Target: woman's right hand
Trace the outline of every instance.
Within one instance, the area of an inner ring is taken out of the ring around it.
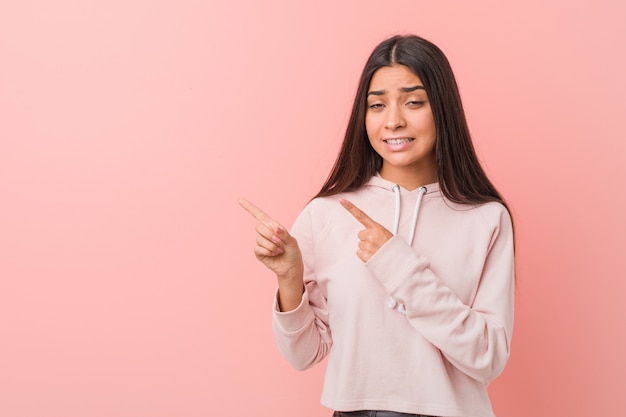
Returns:
[[[276,274],[279,285],[279,304],[282,311],[288,311],[298,306],[304,289],[303,278],[303,263],[300,249],[295,238],[289,234],[285,228],[249,201],[240,198],[237,202],[259,222],[256,226],[257,236],[254,252],[257,259]]]

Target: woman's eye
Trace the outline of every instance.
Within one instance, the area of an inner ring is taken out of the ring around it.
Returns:
[[[423,105],[425,102],[426,101],[420,101],[414,100],[416,101],[410,101],[406,104],[409,106],[416,107]]]
[[[375,104],[370,104],[368,107],[371,109],[382,109],[384,105],[381,103],[373,103]]]

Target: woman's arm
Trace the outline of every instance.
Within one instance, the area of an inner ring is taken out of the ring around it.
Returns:
[[[470,305],[466,305],[432,270],[427,259],[419,255],[400,238],[393,238],[366,264],[390,295],[405,306],[407,319],[426,339],[439,348],[444,356],[456,367],[469,376],[484,383],[488,383],[501,373],[509,357],[513,320],[514,298],[514,273],[513,230],[508,212],[503,207],[498,227],[493,232],[490,246],[474,299]]]
[[[393,298],[404,306],[407,318],[413,327],[441,351],[451,364],[469,376],[484,383],[490,382],[502,371],[509,357],[511,336],[513,324],[514,283],[513,229],[508,211],[502,207],[498,223],[493,232],[476,294],[471,305],[467,305],[431,270],[429,260],[418,254],[401,238],[396,236],[385,240],[386,233],[379,231],[382,227],[350,203],[343,200],[343,205],[367,228],[358,235],[360,240],[357,254]]]
[[[306,213],[301,214],[292,228],[301,238],[301,244],[277,222],[247,200],[240,199],[238,203],[259,221],[256,227],[258,235],[254,251],[257,258],[276,274],[278,285],[275,300],[273,316],[273,329],[278,346],[282,353],[295,369],[303,370],[310,367],[324,358],[328,353],[332,344],[328,322],[328,315],[325,298],[321,292],[314,278],[313,263],[313,243],[310,216]],[[308,255],[304,262],[302,252]]]

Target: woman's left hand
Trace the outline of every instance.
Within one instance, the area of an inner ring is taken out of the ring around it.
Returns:
[[[390,231],[372,219],[365,213],[348,200],[340,199],[342,206],[352,214],[356,220],[360,222],[366,228],[358,233],[359,242],[356,254],[363,262],[367,262],[393,235]]]

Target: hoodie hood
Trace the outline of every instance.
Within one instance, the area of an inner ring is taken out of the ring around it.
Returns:
[[[367,187],[376,187],[384,189],[393,192],[395,187],[399,187],[404,192],[411,193],[415,192],[419,192],[420,187],[414,190],[408,190],[402,187],[397,184],[387,180],[381,177],[379,173],[375,173],[365,185]],[[440,191],[439,183],[433,183],[422,186],[427,189],[425,195],[438,195]]]
[[[395,199],[395,213],[392,232],[395,236],[398,232],[398,228],[401,214],[401,204],[402,194],[417,194],[417,198],[413,212],[413,219],[408,243],[411,247],[415,236],[415,231],[419,214],[421,203],[424,196],[440,196],[439,184],[437,183],[428,184],[411,191],[404,188],[397,184],[382,178],[378,172],[376,175],[371,178],[365,186],[368,187],[377,187],[394,193]]]

